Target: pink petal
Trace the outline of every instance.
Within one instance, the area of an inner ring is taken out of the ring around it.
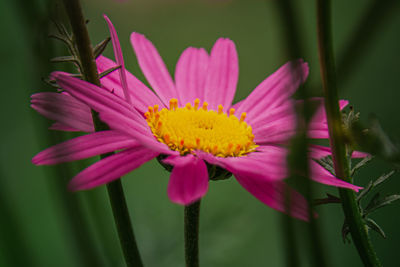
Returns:
[[[112,23],[109,18],[105,15],[104,16],[104,17],[106,21],[111,35],[111,39],[113,44],[114,53],[116,60],[117,64],[121,66],[121,67],[118,71],[120,76],[120,80],[122,85],[122,87],[124,94],[125,99],[128,103],[132,104],[126,79],[126,71],[122,53],[119,40],[115,29]]]
[[[333,154],[330,147],[328,147],[317,145],[312,144],[310,145],[309,146],[310,153],[309,156],[315,159],[319,159]],[[369,154],[364,152],[357,151],[353,151],[352,155],[352,158],[363,158],[369,156]]]
[[[339,187],[351,189],[357,192],[361,189],[363,188],[346,182],[342,180],[337,178],[334,176],[328,171],[316,162],[312,160],[310,160],[310,165],[311,179],[315,181],[324,184]]]
[[[125,71],[126,78],[129,85],[129,91],[132,98],[132,103],[140,112],[145,113],[148,109],[149,106],[159,105],[160,107],[164,107],[164,105],[156,95],[145,85],[133,75],[127,71]],[[122,86],[120,81],[119,76],[115,71],[101,78],[102,86],[113,92],[118,96],[123,97],[123,93]],[[96,61],[99,72],[102,72],[117,66],[117,64],[111,60],[103,56],[99,56]]]
[[[220,103],[226,110],[230,108],[236,89],[238,78],[238,73],[239,69],[238,64],[238,57],[235,45],[231,40],[225,38],[221,38],[217,40],[212,49],[209,63],[207,76],[205,84],[205,93],[204,98],[209,104],[209,108],[216,110]]]
[[[208,173],[206,165],[203,160],[202,160],[190,154],[184,157],[180,156],[171,156],[164,160],[165,163],[174,165],[170,178],[167,192],[169,197],[172,202],[184,205],[190,204],[198,200],[204,196],[208,189]]]
[[[103,159],[90,166],[81,172],[71,180],[68,187],[73,191],[90,189],[110,182],[117,179],[142,165],[144,163],[152,159],[159,154],[141,146],[134,147]]]
[[[237,181],[250,193],[255,197],[268,206],[272,208],[281,212],[286,212],[285,204],[287,200],[284,198],[287,194],[286,190],[289,190],[290,208],[290,215],[296,218],[307,221],[309,220],[308,206],[307,202],[303,196],[288,186],[284,183],[280,181],[272,181],[265,178],[262,174],[258,175],[252,175],[248,176],[235,174]]]
[[[189,47],[182,53],[180,57],[176,66],[175,77],[176,86],[179,97],[179,103],[183,106],[189,102],[193,104],[193,101],[198,97],[202,103],[204,99],[205,89],[205,82],[207,74],[208,65],[209,57],[206,51],[202,48],[198,49],[198,48]]]
[[[292,102],[288,100],[286,103],[267,112],[262,115],[256,117],[256,119],[248,118],[249,122],[252,127],[254,136],[255,136],[254,141],[258,144],[266,144],[287,143],[290,139],[296,132],[296,116]]]
[[[51,130],[65,131],[76,132],[80,131],[80,130],[61,124],[63,123],[56,122],[52,124],[49,128]]]
[[[134,50],[138,60],[139,65],[148,81],[161,100],[165,105],[169,105],[169,100],[178,96],[173,82],[171,77],[162,59],[157,50],[154,46],[144,35],[137,33],[133,32],[130,39]]]
[[[315,97],[310,100],[312,101],[316,101],[320,103],[318,108],[315,112],[312,118],[311,122],[314,123],[327,123],[326,114],[324,103],[324,99],[325,98]],[[347,100],[339,100],[339,102],[340,110],[341,110],[348,105],[349,101]],[[302,103],[300,102],[299,102],[297,103]]]
[[[283,148],[275,146],[261,146],[257,148],[257,152],[253,152],[241,157],[230,157],[224,158],[220,157],[216,157],[208,153],[200,151],[195,151],[198,157],[205,160],[211,164],[219,166],[229,171],[235,175],[249,176],[250,175],[257,175],[264,172],[268,178],[272,180],[284,180],[287,176],[287,171],[286,162],[287,150]]]
[[[88,106],[69,95],[52,92],[45,92],[43,93],[36,93],[31,96],[31,107],[44,116],[50,119],[55,121],[64,126],[86,132],[93,132],[94,130],[90,108]]]
[[[153,149],[159,149],[160,154],[165,150],[169,151],[166,145],[158,142],[155,138],[142,115],[141,115],[124,100],[103,89],[84,81],[71,77],[59,72],[54,72],[52,75],[57,81],[60,86],[76,98],[85,103],[95,110],[100,113],[100,118],[108,124],[111,128],[120,130],[131,136],[143,144]]]
[[[267,78],[259,85],[254,90],[247,98],[243,100],[240,106],[237,110],[237,114],[244,112],[246,112],[248,117],[256,117],[261,115],[269,110],[277,107],[289,100],[292,95],[297,89],[306,79],[308,75],[308,64],[300,59],[294,62],[288,62]]]
[[[121,149],[138,145],[138,143],[132,139],[115,131],[102,131],[75,138],[53,146],[37,154],[32,160],[33,163],[37,165],[50,165],[78,160],[110,152]]]

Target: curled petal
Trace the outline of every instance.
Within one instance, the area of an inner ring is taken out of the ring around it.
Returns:
[[[164,162],[174,166],[169,181],[167,193],[171,201],[179,204],[186,205],[190,204],[198,200],[204,196],[208,189],[208,173],[206,165],[203,160],[202,160],[190,154],[184,157],[180,156],[171,156],[164,160]]]

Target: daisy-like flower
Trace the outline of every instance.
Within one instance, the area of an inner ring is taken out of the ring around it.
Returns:
[[[93,164],[74,177],[69,184],[70,190],[85,190],[108,183],[137,168],[144,163],[156,157],[165,165],[172,168],[167,192],[171,201],[185,205],[192,203],[205,195],[208,189],[209,180],[231,173],[245,189],[265,204],[279,211],[285,212],[285,194],[287,187],[283,180],[288,176],[286,164],[287,150],[285,146],[296,130],[295,102],[290,97],[308,76],[308,65],[301,60],[287,63],[257,86],[247,98],[232,106],[238,79],[238,58],[234,42],[225,38],[218,38],[209,55],[204,49],[189,47],[182,54],[177,63],[173,80],[154,45],[142,34],[132,32],[131,41],[140,67],[154,92],[125,69],[117,36],[111,23],[106,17],[111,33],[117,63],[101,55],[97,60],[99,73],[120,64],[121,69],[102,78],[100,87],[72,77],[68,73],[56,72],[51,75],[67,93],[40,93],[32,96],[32,107],[45,116],[56,121],[51,129],[84,131],[89,133],[44,150],[33,158],[33,163],[39,165],[77,160],[114,151],[118,152]],[[358,190],[358,187],[338,179],[313,161],[310,161],[311,179],[321,183]],[[304,198],[294,190],[289,189],[291,193],[291,215],[304,220],[308,218],[307,204]],[[310,138],[328,138],[327,120],[320,109],[310,125]],[[109,125],[110,130],[94,132],[90,109],[98,111],[101,119]],[[328,148],[313,146],[310,154],[318,158],[330,153]]]

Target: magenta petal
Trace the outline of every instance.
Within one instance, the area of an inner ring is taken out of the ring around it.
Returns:
[[[309,149],[310,153],[309,156],[315,159],[319,159],[333,154],[330,147],[328,147],[317,145],[311,144],[310,146],[309,144]],[[363,158],[369,156],[370,154],[363,152],[357,151],[353,151],[352,155],[352,158]]]
[[[205,91],[204,100],[208,102],[210,108],[216,110],[220,103],[226,110],[230,108],[236,89],[238,78],[239,67],[238,64],[238,57],[235,45],[231,40],[225,38],[221,38],[217,40],[212,49],[209,62],[207,76],[205,84]]]
[[[31,107],[44,116],[50,119],[55,121],[67,128],[71,128],[86,132],[93,132],[94,130],[90,108],[70,95],[57,93],[53,92],[45,92],[41,93],[36,93],[31,96]]]
[[[216,157],[208,153],[200,151],[196,151],[197,155],[211,164],[217,165],[227,170],[236,175],[236,174],[244,176],[257,175],[260,173],[267,173],[270,180],[284,180],[287,176],[287,171],[286,162],[287,150],[283,148],[275,146],[267,146],[261,146],[257,148],[258,152],[253,152],[241,157],[230,157],[224,158],[220,157]]]
[[[117,64],[121,66],[121,67],[118,71],[120,76],[120,80],[122,85],[122,88],[124,93],[125,99],[128,103],[132,104],[126,79],[126,71],[122,53],[119,40],[115,29],[112,23],[109,18],[105,15],[104,16],[104,17],[107,23],[111,35],[111,39],[113,44],[114,53],[116,60]]]
[[[126,78],[129,85],[130,94],[133,98],[132,100],[133,104],[137,109],[143,113],[147,111],[149,106],[159,105],[160,107],[164,107],[164,105],[156,95],[145,85],[133,75],[127,71],[125,71]],[[109,92],[113,91],[117,95],[123,98],[123,92],[122,87],[118,73],[113,72],[101,78],[102,86],[106,88]],[[99,56],[96,61],[99,72],[103,72],[118,65],[110,59],[103,56]]]
[[[208,189],[208,173],[206,165],[203,160],[202,160],[190,154],[184,157],[180,156],[171,156],[164,160],[164,162],[174,166],[170,178],[167,192],[169,197],[172,202],[184,205],[190,204],[198,200],[204,196]]]
[[[316,162],[314,161],[310,161],[310,166],[311,178],[315,181],[324,184],[339,187],[351,189],[357,192],[361,189],[363,188],[358,186],[357,186],[339,179],[334,176],[328,171]]]
[[[56,122],[52,124],[49,128],[51,130],[65,131],[76,132],[80,131],[80,130],[61,124],[63,123]]]
[[[90,166],[81,172],[70,181],[68,188],[73,191],[90,189],[110,182],[117,179],[142,165],[144,163],[152,159],[159,154],[141,146],[134,147],[103,159]]]
[[[125,148],[138,145],[138,142],[116,131],[101,131],[72,139],[51,147],[37,154],[32,160],[33,163],[37,165],[49,165],[83,159]]]
[[[199,98],[201,102],[204,100],[205,88],[205,82],[207,74],[208,65],[209,57],[206,51],[202,48],[198,49],[198,48],[189,47],[182,53],[180,57],[176,66],[175,77],[175,81],[177,90],[179,97],[179,102],[182,106],[189,102],[193,104],[193,101],[197,98]]]
[[[131,42],[136,55],[140,66],[146,78],[154,90],[160,98],[164,104],[169,105],[169,99],[177,97],[177,93],[174,84],[170,75],[162,59],[157,50],[154,46],[144,35],[137,33],[133,32],[131,35]]]
[[[287,101],[297,89],[306,79],[308,75],[308,64],[301,59],[294,62],[288,62],[267,78],[259,85],[254,90],[247,98],[243,100],[236,113],[246,112],[248,118],[254,117],[254,118],[263,114],[268,110],[278,107]]]
[[[278,181],[272,181],[268,179],[261,175],[252,175],[248,176],[235,174],[237,181],[250,193],[255,197],[266,205],[272,208],[281,212],[286,212],[286,202],[285,198],[286,194],[286,190],[289,190],[290,206],[290,215],[296,218],[303,220],[308,221],[309,217],[308,206],[307,202],[303,196],[288,186],[284,182]]]

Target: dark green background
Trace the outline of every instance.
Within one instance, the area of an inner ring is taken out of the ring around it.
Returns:
[[[79,253],[74,243],[74,235],[67,225],[71,216],[64,212],[62,198],[65,186],[59,187],[60,178],[48,167],[36,167],[30,161],[35,154],[56,141],[48,141],[49,134],[45,128],[51,124],[29,107],[29,94],[45,89],[45,85],[39,80],[44,76],[36,45],[48,41],[45,37],[49,31],[47,27],[39,28],[38,32],[32,31],[32,23],[40,21],[42,17],[31,17],[21,10],[28,5],[38,6],[42,1],[10,1],[0,1],[1,115],[0,185],[0,266],[18,266],[23,258],[29,259],[29,266],[79,266]],[[124,3],[102,0],[83,1],[86,17],[91,20],[88,27],[94,44],[109,35],[102,14],[107,14],[113,22],[118,32],[128,69],[143,81],[143,76],[138,66],[129,42],[129,36],[132,31],[143,33],[156,45],[171,73],[181,52],[188,46],[204,47],[209,51],[217,37],[228,37],[235,42],[239,54],[240,70],[239,82],[235,101],[241,100],[266,77],[287,61],[282,33],[274,1],[224,0],[130,0]],[[243,189],[234,179],[212,182],[201,206],[200,253],[202,266],[283,266],[288,255],[284,252],[280,214],[262,204]],[[348,78],[338,85],[341,97],[350,100],[365,122],[369,114],[375,114],[393,138],[400,137],[399,96],[400,73],[399,69],[400,25],[399,7],[395,9],[383,16],[387,18],[367,45],[367,49],[346,73]],[[169,175],[153,160],[122,179],[139,246],[146,266],[183,266],[183,208],[170,202],[165,194]],[[112,266],[123,266],[104,186],[89,192],[76,193],[90,222],[90,233],[96,243],[95,250],[102,254],[101,261]],[[340,230],[344,219],[340,206],[318,207],[327,253],[332,266],[362,266],[353,245],[343,244]],[[315,95],[321,95],[316,36],[315,1],[295,1],[304,52],[304,59],[310,63],[310,76],[307,83]],[[371,237],[384,266],[398,266],[398,245],[400,241],[400,207],[398,203],[379,211],[372,216],[383,228],[388,236],[386,240],[372,232]],[[336,54],[339,61],[349,40],[371,1],[333,1],[333,28]],[[358,174],[355,183],[362,186],[383,172],[389,172],[391,165],[376,159],[373,164]],[[381,187],[383,194],[400,192],[399,174]],[[335,189],[327,186],[318,186],[320,198],[326,192],[337,193]],[[54,20],[62,17],[62,5],[52,7]],[[304,266],[308,266],[308,257],[303,245],[302,255]],[[85,163],[74,164],[71,178]],[[298,222],[298,230],[303,232],[306,223]],[[112,58],[112,50],[109,46],[104,54]],[[366,28],[366,34],[372,36],[372,29]],[[300,245],[305,236],[300,234]],[[65,52],[56,45],[56,51]]]

